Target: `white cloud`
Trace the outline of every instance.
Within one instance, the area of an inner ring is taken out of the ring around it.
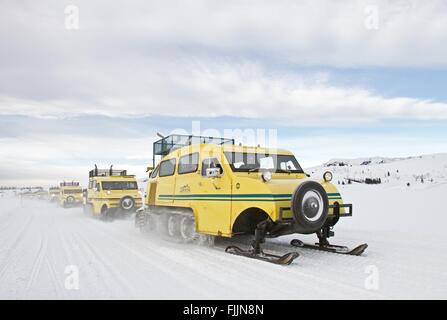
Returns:
[[[144,138],[124,136],[123,138],[108,138],[106,134],[102,136],[79,136],[74,132],[50,135],[36,133],[15,138],[0,138],[0,184],[35,183],[50,185],[62,180],[77,180],[85,183],[89,172],[96,163],[99,167],[108,167],[113,164],[117,168],[127,169],[129,173],[141,176],[145,176],[145,166],[151,163],[151,154],[152,150],[148,139]],[[135,164],[135,160],[142,164]]]
[[[330,73],[303,75],[296,71],[311,64],[320,70],[343,68],[366,68],[379,66],[386,72],[387,68],[406,67],[438,70],[447,67],[447,2],[440,0],[425,1],[411,0],[332,0],[225,1],[205,0],[183,1],[100,1],[74,0],[69,3],[79,6],[79,31],[64,29],[64,4],[57,0],[35,1],[4,1],[0,15],[0,115],[19,115],[56,118],[98,114],[119,117],[138,116],[213,117],[228,116],[267,119],[266,126],[318,126],[323,127],[389,119],[447,120],[447,102],[398,96],[390,97],[353,83],[341,85],[334,81]],[[104,136],[88,137],[68,132],[63,135],[39,135],[29,126],[29,136],[16,138],[0,138],[0,181],[48,181],[52,179],[83,178],[89,167],[82,164],[97,161],[99,165],[109,165],[112,158],[122,159],[121,165],[143,171],[143,166],[132,167],[136,162],[150,160],[150,146],[145,138],[125,135],[120,139]],[[361,137],[338,136],[339,145],[327,144],[327,137],[296,141],[285,144],[297,147],[297,153],[307,150],[303,157],[305,162],[313,164],[335,156],[368,155],[375,150],[391,154],[395,151],[412,154],[445,148],[443,142],[425,141],[402,141],[398,133],[394,140],[375,134]],[[365,7],[376,4],[379,13],[378,30],[365,29]],[[384,147],[385,141],[394,142]]]
[[[64,180],[68,181],[73,180],[86,184],[88,172],[96,162],[99,167],[107,168],[113,163],[115,168],[127,169],[129,173],[142,177],[146,176],[145,167],[151,163],[151,138],[128,136],[118,139],[100,135],[88,137],[77,136],[66,133],[51,135],[34,133],[16,138],[0,138],[0,185],[52,185]],[[303,167],[318,165],[333,158],[350,158],[376,156],[386,156],[393,157],[436,153],[447,150],[447,143],[442,136],[432,137],[428,140],[425,135],[415,136],[407,136],[401,132],[387,133],[389,134],[359,132],[349,133],[315,133],[301,137],[289,136],[278,138],[278,147],[292,150]]]
[[[53,135],[43,134],[36,134],[26,135],[14,138],[0,138],[0,158],[4,161],[26,161],[31,163],[44,161],[51,162],[68,162],[74,159],[77,161],[94,161],[103,162],[107,159],[115,159],[138,160],[145,159],[149,161],[152,151],[150,142],[148,138],[131,136],[126,135],[121,138],[113,137],[108,137],[107,132],[103,135],[89,136],[79,136],[77,131],[72,132],[58,133]],[[105,165],[110,165],[113,163],[102,163]]]
[[[88,183],[88,172],[94,168],[92,166],[82,165],[72,165],[39,163],[37,164],[24,166],[22,162],[16,163],[7,163],[0,163],[0,186],[39,186],[48,187],[56,185],[63,181],[75,181],[80,182],[81,186],[86,187]],[[129,174],[136,174],[140,177],[145,177],[146,175],[144,167],[125,163],[123,163],[117,168],[127,170]],[[103,168],[109,168],[109,166],[104,166]]]
[[[279,140],[279,146],[292,150],[303,167],[309,167],[316,166],[335,158],[351,158],[381,156],[388,157],[397,157],[416,156],[424,154],[432,154],[447,151],[447,141],[441,136],[428,139],[425,135],[412,136],[406,135],[401,132],[387,133],[367,133],[359,131],[348,134],[344,133],[320,134],[298,138],[288,137]]]
[[[62,100],[52,99],[40,101],[4,96],[0,96],[0,114],[5,115],[12,114],[51,117],[74,116],[84,114],[98,114],[114,116],[138,116],[157,115],[183,117],[207,117],[230,116],[253,118],[267,118],[283,120],[293,118],[302,123],[352,122],[399,118],[410,119],[428,119],[443,120],[447,119],[447,103],[403,97],[388,98],[360,87],[343,87],[332,84],[329,77],[304,77],[294,74],[268,74],[259,65],[252,63],[245,63],[237,65],[208,61],[204,62],[177,64],[173,67],[162,60],[155,62],[151,61],[149,66],[141,67],[149,73],[123,83],[122,78],[130,78],[130,74],[124,74],[114,80],[108,80],[108,88],[102,85],[103,75],[92,75],[89,80],[92,89],[96,90],[97,96],[94,100],[86,99]]]
[[[175,46],[177,50],[198,46],[226,51],[244,51],[270,53],[282,59],[303,63],[343,66],[374,65],[446,66],[447,47],[446,40],[447,3],[442,0],[421,1],[415,0],[312,0],[246,1],[230,0],[225,2],[213,0],[175,1],[149,1],[145,0],[121,1],[72,1],[80,10],[80,28],[77,32],[64,30],[64,8],[60,1],[48,1],[32,1],[12,2],[4,5],[1,15],[2,36],[11,39],[10,47],[28,48],[32,47],[39,53],[79,54],[70,61],[76,63],[94,53],[107,60],[130,54],[135,58],[141,57],[141,49]],[[378,30],[369,30],[364,24],[369,15],[364,9],[376,5],[378,14]],[[56,60],[67,62],[64,56],[55,56]],[[9,30],[14,30],[13,34],[8,36]],[[115,47],[116,51],[104,51]],[[158,50],[150,50],[152,54]]]
[[[98,114],[114,116],[164,115],[173,116],[232,116],[285,119],[296,116],[305,123],[332,120],[365,121],[399,117],[415,119],[443,119],[447,118],[446,103],[402,97],[389,98],[355,85],[342,87],[328,80],[307,79],[283,67],[312,64],[337,67],[376,66],[394,67],[399,66],[447,67],[447,13],[446,1],[393,0],[355,1],[213,1],[136,1],[73,1],[79,8],[79,31],[64,29],[64,6],[58,1],[30,1],[5,3],[0,14],[0,115],[12,114],[52,117]],[[365,7],[376,4],[379,15],[378,30],[368,30],[365,26]],[[276,63],[282,65],[281,70],[275,70]]]

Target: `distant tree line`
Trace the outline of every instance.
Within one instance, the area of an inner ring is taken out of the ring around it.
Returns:
[[[36,189],[43,189],[43,187],[39,186],[20,187],[14,186],[0,186],[0,190],[19,190]]]
[[[366,178],[365,181],[366,184],[381,184],[381,178]]]
[[[382,183],[381,178],[371,178],[359,179],[349,178],[345,178],[345,179],[347,182],[347,184],[351,184],[352,182],[368,184],[380,184]],[[343,186],[345,184],[343,180],[342,183]],[[339,183],[340,185],[340,182]]]

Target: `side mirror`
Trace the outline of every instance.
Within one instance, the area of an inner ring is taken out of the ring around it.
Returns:
[[[206,171],[206,177],[211,178],[215,178],[220,176],[220,168],[207,168]]]

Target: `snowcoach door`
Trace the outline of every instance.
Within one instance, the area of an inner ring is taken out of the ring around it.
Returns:
[[[148,195],[148,199],[147,204],[150,205],[155,205],[156,203],[156,196],[157,186],[157,182],[151,182],[149,186]]]
[[[175,180],[175,171],[177,159],[174,156],[173,158],[161,161],[159,165],[156,193],[157,195],[157,202],[161,204],[161,205],[166,204],[172,204],[174,200]]]
[[[220,234],[227,235],[231,234],[230,226],[231,214],[231,194],[232,190],[231,185],[231,177],[224,169],[217,157],[206,157],[202,159],[200,169],[200,179],[197,198],[197,205],[199,208],[199,216],[198,223],[199,231],[209,232],[210,233],[219,235]],[[218,176],[207,176],[207,169],[211,169],[218,169]]]

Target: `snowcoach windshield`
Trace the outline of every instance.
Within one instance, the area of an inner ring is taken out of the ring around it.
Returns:
[[[258,171],[261,169],[267,169],[275,172],[294,173],[304,173],[297,160],[293,155],[266,154],[235,152],[225,152],[225,156],[231,168],[235,172],[251,172]]]
[[[102,186],[103,190],[137,190],[138,188],[138,186],[136,182],[132,181],[104,181],[106,182],[102,182]]]
[[[63,191],[65,195],[66,194],[71,194],[82,193],[82,190],[80,189],[68,189]]]

